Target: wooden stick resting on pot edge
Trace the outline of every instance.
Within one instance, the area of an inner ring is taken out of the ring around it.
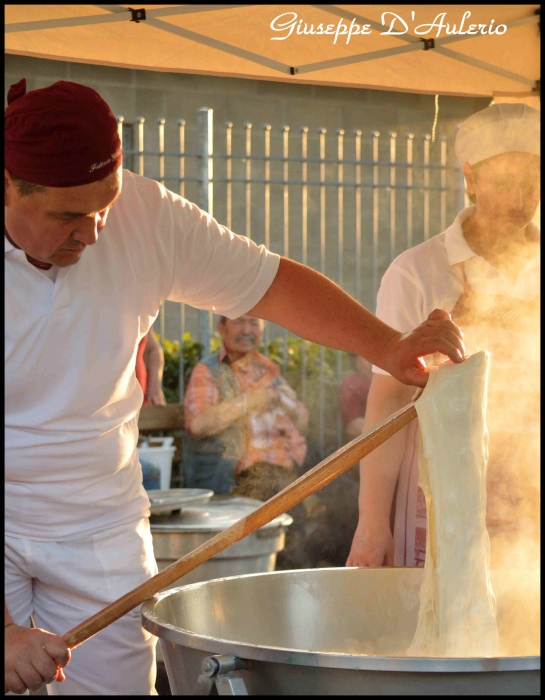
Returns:
[[[306,498],[328,484],[418,416],[414,404],[410,403],[371,430],[348,443],[252,512],[189,553],[150,579],[63,635],[64,640],[70,649],[81,644],[121,617],[213,556],[292,508]]]

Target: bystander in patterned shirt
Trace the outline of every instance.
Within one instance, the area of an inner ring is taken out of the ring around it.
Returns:
[[[299,432],[284,410],[280,406],[270,411],[261,413],[251,412],[245,418],[246,442],[246,451],[236,466],[236,474],[242,473],[255,463],[264,462],[284,467],[290,467],[294,464],[301,466],[305,459],[307,448],[305,439]],[[233,371],[241,394],[258,389],[277,388],[288,385],[285,379],[280,376],[280,370],[276,364],[259,352],[251,352],[229,366]],[[186,390],[184,402],[186,430],[197,415],[219,403],[219,392],[210,370],[205,364],[199,364],[194,367]],[[223,346],[219,358],[220,362],[229,362]],[[298,409],[307,415],[307,410],[303,403],[298,401]]]

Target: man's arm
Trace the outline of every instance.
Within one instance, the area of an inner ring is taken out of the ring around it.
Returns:
[[[390,515],[394,491],[405,449],[407,429],[407,425],[360,461],[359,521],[354,536],[350,554],[347,561],[347,566],[372,566],[393,565],[393,541],[390,525]],[[367,431],[410,402],[415,392],[414,387],[402,384],[392,377],[374,373],[369,394],[363,430]]]
[[[273,389],[259,389],[247,392],[229,401],[219,402],[219,393],[209,369],[205,365],[199,364],[193,369],[184,397],[184,402],[186,421],[186,429],[196,438],[200,438],[214,435],[223,431],[237,420],[246,416],[249,411],[260,411],[277,404],[279,399],[277,392]]]
[[[147,399],[149,405],[166,405],[166,401],[162,389],[162,381],[164,366],[164,352],[154,333],[153,328],[151,328],[148,333],[147,342],[144,351],[143,357],[147,372]]]
[[[363,433],[364,421],[364,416],[359,417],[355,418],[348,423],[345,429],[346,435],[349,441],[354,439]]]
[[[358,354],[406,384],[425,386],[428,376],[422,356],[440,351],[454,362],[463,361],[464,350],[460,331],[446,312],[436,310],[414,331],[403,334],[386,325],[352,298],[333,282],[314,270],[286,258],[281,258],[277,275],[262,299],[247,313],[279,324],[296,334],[308,340],[328,347]]]
[[[247,392],[232,400],[224,402],[206,409],[196,415],[187,426],[190,433],[197,438],[214,435],[223,431],[237,420],[245,416],[251,411],[259,411],[277,403],[278,399],[275,389],[259,389]]]

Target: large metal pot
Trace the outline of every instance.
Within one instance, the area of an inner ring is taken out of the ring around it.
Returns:
[[[160,571],[170,565],[260,506],[262,502],[254,499],[224,496],[212,498],[207,504],[185,507],[177,514],[154,518],[150,520],[155,557]],[[170,588],[222,577],[244,574],[274,571],[277,553],[284,548],[286,530],[292,522],[292,518],[287,514],[283,514],[233,545],[222,551],[173,584]]]
[[[173,695],[209,694],[214,683],[221,694],[327,694],[462,695],[539,694],[539,574],[522,572],[491,572],[498,605],[498,617],[503,656],[495,658],[409,658],[405,653],[415,633],[423,569],[395,568],[343,568],[290,571],[241,576],[186,586],[159,594],[142,605],[143,626],[160,639]]]

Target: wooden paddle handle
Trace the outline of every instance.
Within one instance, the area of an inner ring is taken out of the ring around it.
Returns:
[[[154,595],[218,553],[292,508],[306,498],[328,484],[418,416],[413,402],[388,418],[370,431],[351,441],[303,475],[254,511],[238,521],[142,584],[63,635],[64,640],[69,648],[74,648],[90,638]]]

